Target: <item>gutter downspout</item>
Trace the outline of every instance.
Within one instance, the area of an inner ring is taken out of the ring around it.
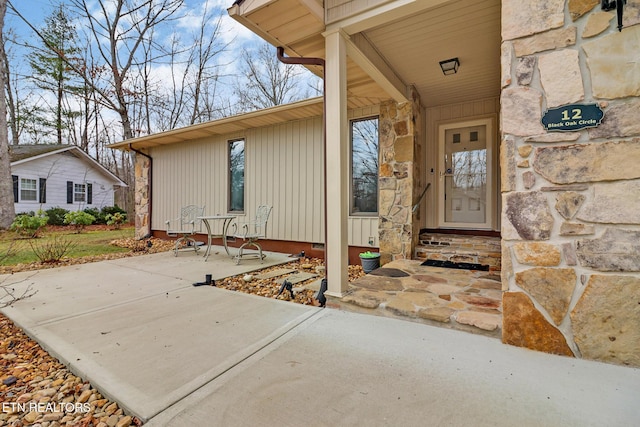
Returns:
[[[150,162],[148,176],[148,202],[149,232],[144,236],[139,239],[141,240],[146,239],[152,237],[152,228],[151,224],[152,216],[152,180],[153,162],[153,158],[147,154],[136,149],[135,150],[130,142],[129,147],[130,150],[147,158]],[[135,181],[134,183],[134,190],[135,188]]]
[[[328,249],[327,207],[327,179],[326,175],[327,165],[327,151],[326,130],[327,126],[326,119],[326,80],[324,75],[325,61],[323,58],[311,57],[306,58],[302,57],[297,58],[284,56],[284,47],[277,46],[277,57],[280,62],[290,65],[312,65],[321,66],[323,70],[323,145],[324,157],[323,161],[324,181],[324,233],[325,255],[325,278],[318,293],[318,299],[323,307],[326,300],[324,296],[324,292],[327,288],[327,280],[329,269],[329,265],[327,253]]]

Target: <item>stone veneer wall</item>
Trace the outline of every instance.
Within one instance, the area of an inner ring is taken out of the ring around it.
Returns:
[[[134,171],[135,175],[135,237],[139,239],[148,236],[151,231],[151,225],[149,216],[150,200],[149,184],[151,163],[148,158],[136,153],[135,158],[135,167]]]
[[[503,298],[503,342],[542,351],[624,365],[640,366],[640,166],[640,0],[629,0],[624,9],[624,29],[618,33],[615,12],[602,12],[599,0],[503,0],[502,4],[501,187],[503,197],[502,224],[503,252],[502,264]],[[598,103],[606,113],[600,126],[573,132],[546,132],[540,122],[544,109],[572,103]]]
[[[379,241],[382,264],[398,259],[411,259],[419,238],[419,210],[415,213],[411,211],[421,189],[420,174],[422,116],[419,95],[412,89],[412,101],[400,104],[391,101],[381,104],[379,124],[380,141],[379,176]]]

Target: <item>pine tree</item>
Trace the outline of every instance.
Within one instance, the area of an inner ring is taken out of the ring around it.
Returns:
[[[29,63],[33,71],[33,80],[39,88],[54,94],[55,101],[51,106],[50,111],[55,118],[46,120],[48,125],[56,129],[58,145],[63,143],[63,131],[69,127],[68,121],[80,113],[73,110],[68,98],[69,94],[77,93],[80,89],[77,85],[78,77],[68,64],[80,62],[80,49],[77,45],[77,32],[63,4],[60,4],[45,20],[45,25],[41,30],[43,46],[34,50],[29,56]]]

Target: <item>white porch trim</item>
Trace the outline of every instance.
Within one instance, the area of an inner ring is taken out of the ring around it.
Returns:
[[[346,38],[339,30],[325,34],[326,63],[325,67],[326,137],[326,162],[325,181],[326,191],[328,195],[326,199],[326,250],[325,254],[327,266],[327,295],[341,297],[348,288],[348,231],[349,157],[349,145],[347,107],[347,57]]]

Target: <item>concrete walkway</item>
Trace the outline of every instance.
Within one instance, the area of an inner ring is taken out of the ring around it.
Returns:
[[[12,275],[11,282],[29,278],[15,287],[31,284],[39,293],[2,311],[68,366],[149,426],[359,425],[452,426],[636,426],[640,418],[640,370],[549,355],[507,346],[491,338],[394,319],[298,305],[209,287],[192,287],[208,273],[219,278],[290,260],[286,256],[270,253],[264,264],[244,260],[239,266],[220,256],[208,260],[182,253],[177,259],[167,253]]]

